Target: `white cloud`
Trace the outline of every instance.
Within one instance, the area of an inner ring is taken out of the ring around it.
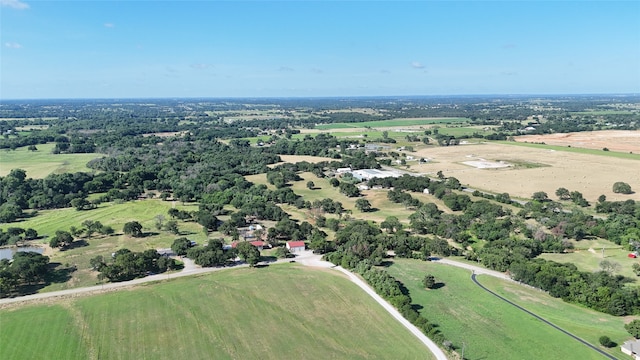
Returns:
[[[0,0],[0,5],[3,7],[9,7],[15,9],[21,10],[28,9],[30,6],[26,3],[23,2],[19,0]]]
[[[7,42],[4,45],[6,46],[4,47],[16,49],[22,48],[22,45],[18,43],[11,42]]]
[[[421,63],[417,61],[413,61],[412,63],[411,61],[411,66],[416,69],[422,69],[426,67]]]
[[[115,26],[115,24],[111,23],[106,23],[105,22],[104,27],[109,28],[114,28]]]

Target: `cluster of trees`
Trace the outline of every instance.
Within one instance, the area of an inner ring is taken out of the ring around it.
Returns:
[[[211,239],[205,247],[190,247],[186,252],[186,256],[191,259],[197,264],[204,267],[211,267],[222,266],[230,264],[237,255],[236,249],[223,250],[223,242],[219,239]]]
[[[0,297],[4,297],[16,291],[22,285],[39,283],[45,280],[50,271],[49,261],[49,257],[40,254],[35,252],[16,252],[11,261],[6,259],[0,260]]]
[[[526,261],[521,260],[513,262],[508,269],[513,279],[547,291],[551,295],[562,299],[566,301],[580,304],[605,313],[620,316],[640,313],[640,288],[624,286],[629,280],[619,275],[612,275],[606,271],[590,272],[579,271],[574,264],[562,264],[542,259],[533,259]]]
[[[19,227],[10,227],[5,230],[0,229],[0,246],[11,245],[15,245],[22,241],[29,240],[33,240],[39,237],[37,231],[31,228],[24,229]]]
[[[155,249],[151,249],[140,252],[133,252],[125,248],[115,252],[112,257],[112,261],[108,262],[101,256],[94,257],[90,260],[90,264],[94,270],[99,271],[101,278],[105,278],[112,282],[117,282],[126,281],[145,276],[152,273],[162,273],[168,270],[172,270],[178,267],[174,259],[166,257],[160,256]]]

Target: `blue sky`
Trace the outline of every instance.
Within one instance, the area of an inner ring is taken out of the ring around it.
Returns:
[[[287,1],[54,1],[0,0],[0,99],[38,98],[228,97],[389,96],[404,95],[530,94],[640,93],[640,1],[634,1]]]

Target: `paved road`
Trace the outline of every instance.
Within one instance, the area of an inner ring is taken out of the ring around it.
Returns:
[[[381,297],[363,281],[351,272],[337,265],[335,269],[344,273],[357,285],[362,289],[377,302],[399,322],[421,341],[424,345],[428,347],[429,349],[438,360],[447,360],[445,353],[430,339],[416,327],[405,318],[389,303]]]
[[[473,282],[484,290],[513,306],[523,311],[541,321],[569,336],[606,357],[613,360],[617,360],[617,358],[607,353],[595,346],[575,335],[563,329],[547,320],[532,312],[516,304],[492,291],[485,287],[477,281],[476,276],[479,274],[483,274],[507,280],[513,281],[508,275],[495,271],[469,264],[448,259],[441,259],[434,262],[458,267],[470,270],[472,270],[471,278]]]

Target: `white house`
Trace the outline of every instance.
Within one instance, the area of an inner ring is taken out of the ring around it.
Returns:
[[[635,339],[624,342],[621,346],[621,351],[626,354],[632,356],[632,358],[636,360],[640,360],[640,340],[636,339]]]
[[[306,247],[304,241],[290,241],[286,243],[286,247],[289,251],[293,253],[303,251],[307,248]]]

